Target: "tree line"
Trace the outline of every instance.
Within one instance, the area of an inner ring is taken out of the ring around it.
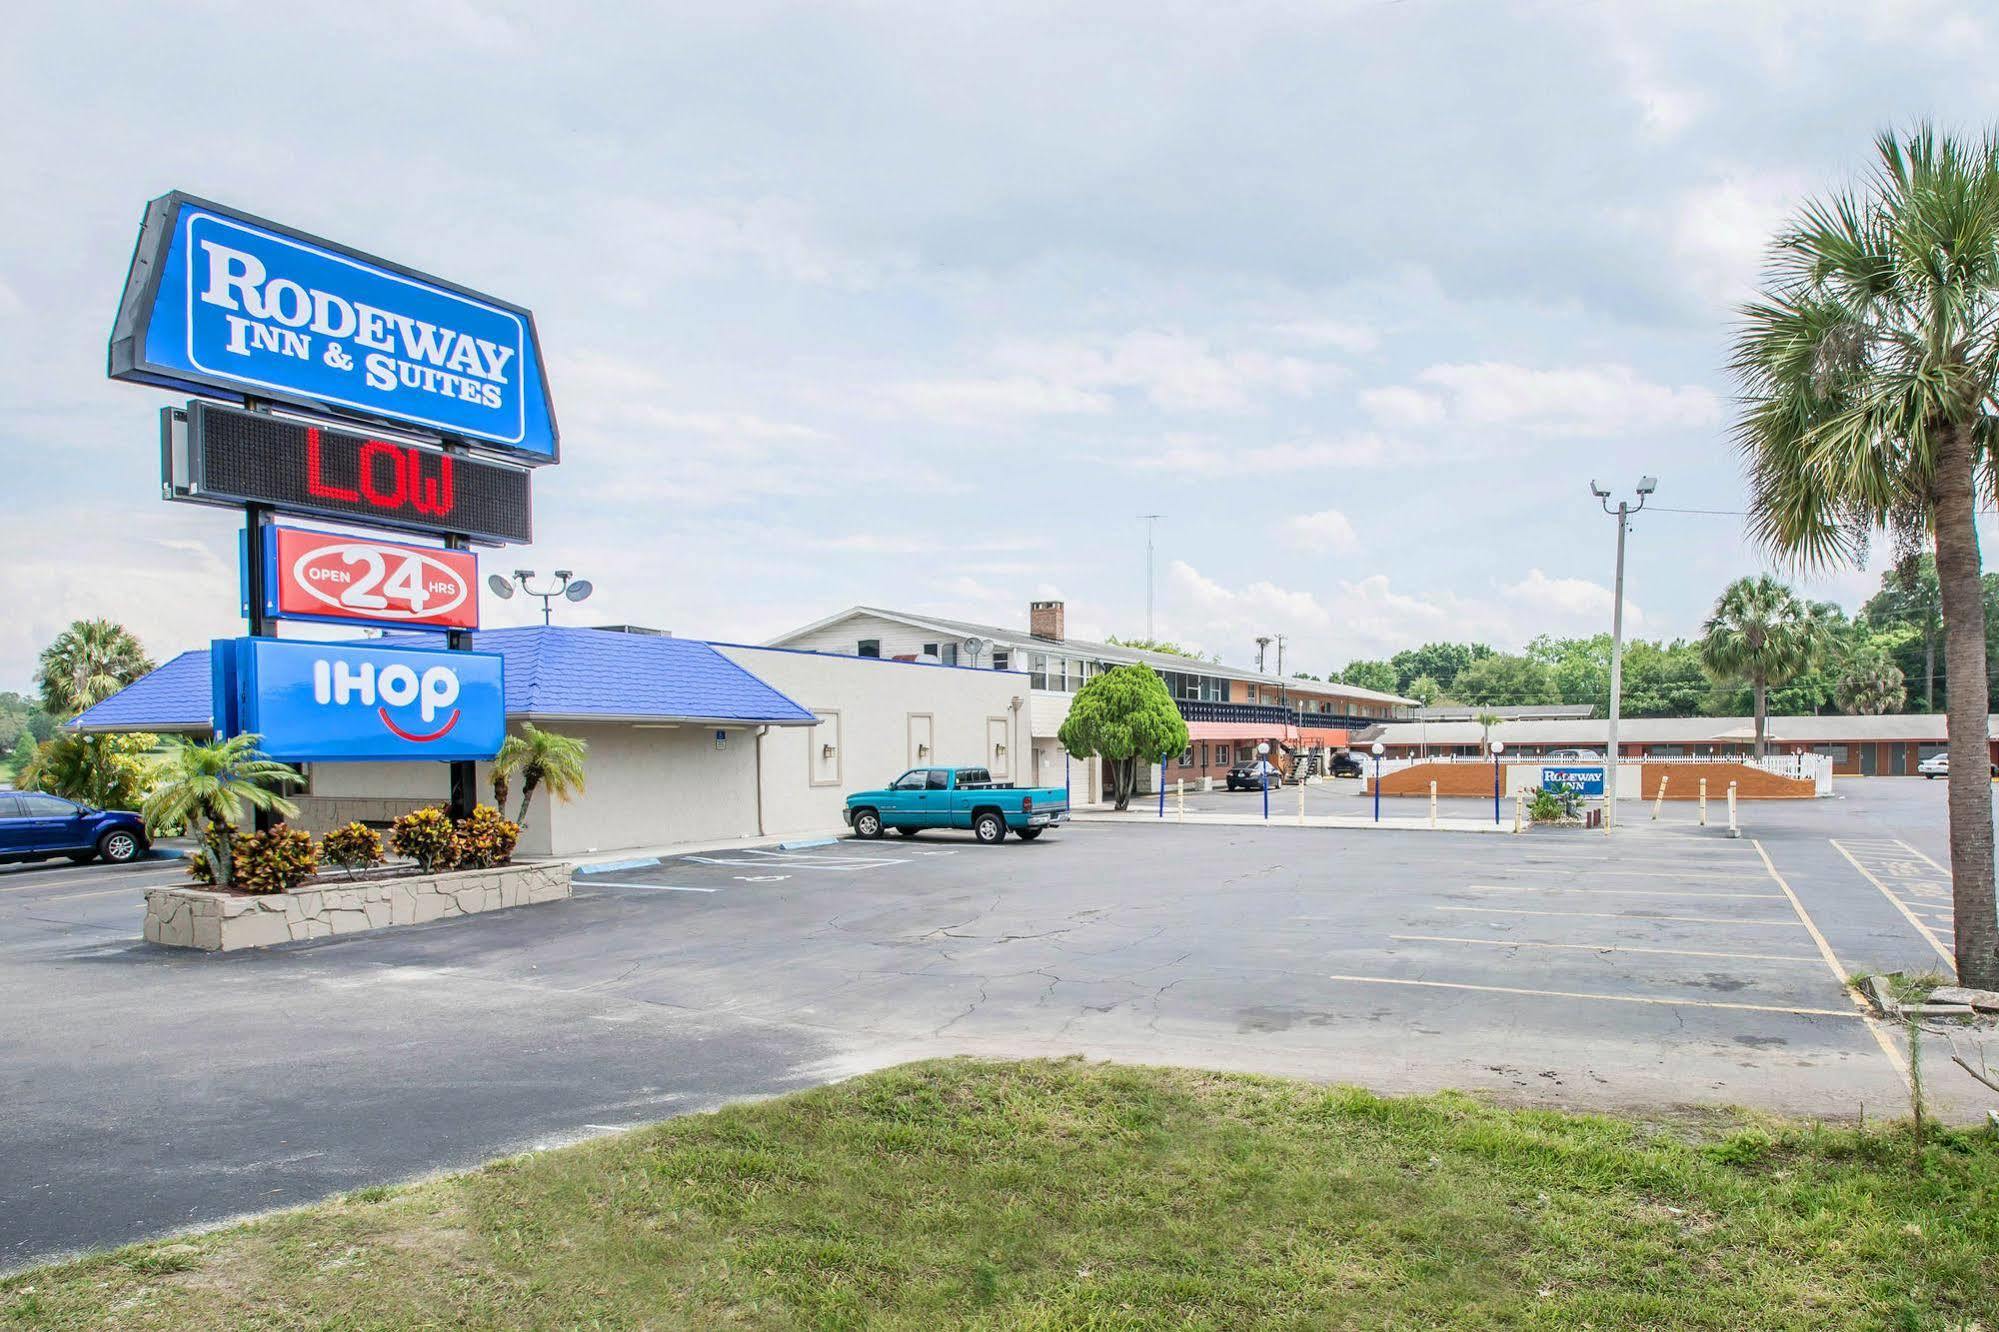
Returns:
[[[1946,696],[1947,666],[1939,650],[1944,632],[1934,557],[1926,552],[1898,560],[1884,572],[1878,589],[1852,616],[1833,602],[1809,601],[1775,579],[1741,579],[1728,590],[1765,583],[1783,594],[1758,612],[1791,618],[1791,633],[1802,640],[1802,660],[1765,680],[1766,712],[1776,714],[1935,712]],[[1403,695],[1426,705],[1455,704],[1470,706],[1585,705],[1606,717],[1610,690],[1610,634],[1579,637],[1537,636],[1519,653],[1506,653],[1480,642],[1439,642],[1401,651],[1386,659],[1357,660],[1329,677],[1337,682]],[[1729,667],[1721,633],[1733,616],[1722,616],[1718,627],[1713,616],[1699,638],[1627,640],[1623,653],[1622,715],[1633,717],[1730,716],[1756,713],[1755,675]],[[1999,573],[1983,576],[1987,639],[1999,638]],[[1999,663],[1999,640],[1987,652],[1988,673]]]

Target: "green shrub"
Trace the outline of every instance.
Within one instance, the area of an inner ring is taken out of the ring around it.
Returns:
[[[202,836],[202,843],[220,861],[231,856],[230,840],[223,826],[213,821],[205,825]],[[207,855],[198,848],[188,856],[185,873],[196,884],[209,885],[214,884],[214,868]]]
[[[1530,820],[1535,823],[1558,822],[1569,813],[1561,793],[1538,787],[1527,795],[1527,810]]]
[[[376,831],[358,822],[351,822],[328,833],[321,839],[320,850],[323,857],[349,873],[379,865],[384,857],[382,840]]]
[[[250,893],[272,893],[286,891],[304,882],[318,871],[319,857],[310,835],[302,830],[294,830],[281,823],[266,831],[238,835],[234,840],[233,886]]]
[[[389,842],[395,852],[412,860],[426,873],[436,873],[452,869],[457,864],[458,850],[456,830],[446,813],[438,807],[426,807],[401,816],[393,822]]]
[[[466,868],[485,868],[509,863],[521,832],[519,824],[506,819],[495,807],[480,805],[466,818],[457,823],[455,833],[458,864]]]

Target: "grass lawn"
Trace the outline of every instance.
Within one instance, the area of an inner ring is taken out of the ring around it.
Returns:
[[[1459,1327],[1999,1329],[1999,1142],[1983,1131],[1932,1131],[1919,1157],[1905,1129],[1859,1131],[1715,1117],[1652,1122],[1497,1109],[1460,1095],[1399,1099],[1293,1081],[1072,1062],[950,1061],[910,1065],[829,1087],[395,1189],[374,1189],[191,1239],[139,1246],[0,1281],[0,1319],[48,1328],[1070,1328]]]

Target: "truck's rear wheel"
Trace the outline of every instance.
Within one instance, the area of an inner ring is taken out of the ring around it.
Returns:
[[[871,840],[880,838],[883,834],[883,825],[878,812],[872,809],[861,809],[856,812],[853,821],[854,831],[859,838]]]
[[[983,843],[995,844],[1003,840],[1007,830],[1005,822],[999,814],[987,810],[978,815],[974,821],[973,829],[978,840]]]
[[[1021,840],[1030,842],[1036,840],[1045,829],[1038,827],[1032,827],[1019,830],[1016,834]]]
[[[899,826],[893,830],[900,836],[906,838],[914,838],[917,834],[919,829],[912,827]]]

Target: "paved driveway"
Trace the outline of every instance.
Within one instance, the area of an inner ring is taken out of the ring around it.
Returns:
[[[1747,1103],[1805,1115],[1898,1114],[1906,1104],[1896,1046],[1856,1011],[1837,978],[1868,966],[1939,964],[1923,929],[1943,822],[1940,785],[1883,781],[1847,787],[1842,801],[1754,808],[1740,842],[1673,818],[1623,833],[1506,837],[1272,828],[1077,825],[1036,843],[983,848],[956,836],[704,855],[580,878],[571,902],[225,958],[176,953],[138,942],[138,871],[64,871],[0,879],[0,1102],[0,1263],[127,1239],[802,1085],[906,1058],[944,1052],[1067,1053],[1291,1073],[1394,1090],[1462,1086],[1541,1103],[1587,1106]]]

